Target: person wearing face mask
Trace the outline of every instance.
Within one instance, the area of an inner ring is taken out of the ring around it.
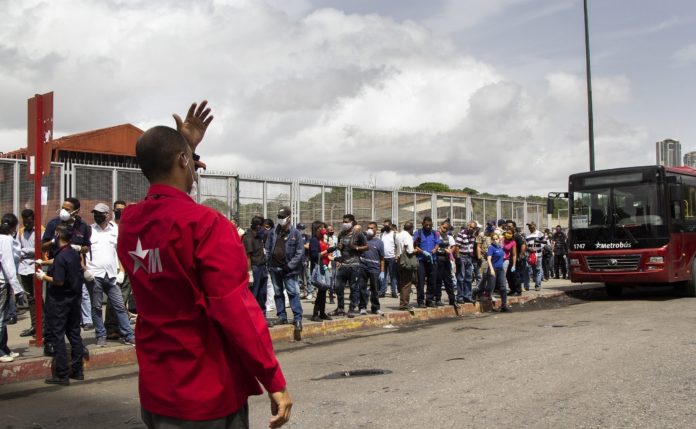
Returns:
[[[125,208],[119,226],[118,255],[130,279],[138,306],[136,331],[141,417],[148,428],[177,427],[249,427],[248,397],[263,393],[261,385],[268,391],[273,415],[269,423],[270,428],[278,428],[289,420],[292,403],[281,368],[274,354],[268,327],[256,300],[249,290],[248,264],[243,245],[231,222],[218,211],[199,204],[190,197],[195,181],[195,168],[202,166],[195,152],[213,118],[206,101],[192,104],[184,121],[175,114],[177,129],[161,126],[150,127],[138,140],[135,147],[136,159],[150,186],[145,200]]]
[[[8,340],[8,335],[6,322],[8,317],[9,305],[10,301],[15,293],[22,290],[22,288],[17,277],[15,261],[15,246],[12,236],[16,231],[17,220],[13,213],[4,214],[0,223],[0,362],[7,363],[12,362],[19,354],[11,351],[7,344]]]
[[[528,252],[533,252],[536,260],[533,264],[530,263],[535,284],[535,290],[539,291],[541,288],[543,273],[542,265],[543,261],[542,249],[547,243],[546,237],[542,232],[538,230],[535,222],[531,222],[526,225],[530,231],[525,238]],[[529,272],[527,269],[527,274],[524,278],[524,284],[525,290],[530,290],[530,285]]]
[[[518,278],[516,271],[518,258],[517,247],[514,230],[512,226],[508,226],[503,235],[502,246],[504,253],[504,268],[503,273],[505,273],[506,279],[510,288],[511,292],[516,294],[520,292],[510,283]],[[499,280],[497,285],[500,285]],[[501,295],[504,292],[500,291]]]
[[[568,252],[567,236],[563,231],[561,225],[557,225],[554,233],[552,237],[555,279],[559,279],[561,272],[564,280],[567,278],[567,271],[566,256]]]
[[[385,274],[384,245],[382,241],[376,237],[377,225],[375,222],[369,222],[368,227],[365,233],[367,240],[368,249],[362,253],[360,258],[364,268],[365,279],[361,284],[362,288],[360,292],[360,314],[366,314],[367,298],[368,293],[367,284],[369,284],[369,298],[371,305],[371,314],[382,314],[380,307],[379,296],[379,292],[380,285],[384,279]]]
[[[501,245],[500,236],[494,231],[491,236],[491,244],[488,249],[487,257],[488,275],[486,291],[492,298],[493,290],[497,288],[500,292],[501,298],[501,312],[509,312],[510,310],[507,304],[506,270],[510,259],[506,258],[506,253],[503,245]],[[512,244],[511,249],[514,249],[514,240],[510,237],[509,239]]]
[[[476,239],[474,232],[476,225],[474,221],[469,221],[466,227],[461,230],[456,239],[457,248],[461,264],[461,271],[459,271],[457,301],[459,303],[469,303],[473,302],[472,297],[472,284],[474,276],[473,272],[474,268],[474,261],[477,257],[476,252]]]
[[[266,230],[263,226],[263,217],[259,216],[253,216],[250,227],[242,237],[242,242],[244,246],[247,257],[251,291],[258,303],[265,317],[266,317],[266,309],[267,289],[268,273],[266,265],[267,262],[264,250],[264,241]]]
[[[352,214],[345,214],[343,217],[342,230],[338,238],[338,249],[341,253],[340,261],[341,265],[337,272],[335,285],[337,298],[337,308],[330,314],[333,316],[346,316],[350,318],[354,317],[359,306],[360,294],[360,290],[365,279],[364,269],[360,259],[361,254],[368,249],[367,240],[364,233],[360,229]],[[345,314],[345,299],[344,292],[347,285],[350,291],[349,296],[349,311]]]
[[[312,235],[309,241],[309,252],[310,272],[319,269],[323,275],[328,268],[329,260],[329,256],[335,249],[330,248],[327,242],[324,238],[327,234],[327,230],[324,223],[320,221],[314,221],[311,226]],[[321,288],[317,288],[316,297],[311,320],[315,322],[320,322],[324,320],[331,320],[330,316],[326,314],[326,289]]]
[[[331,287],[328,292],[329,296],[329,304],[335,304],[335,299],[334,287],[337,273],[337,267],[339,262],[336,260],[339,254],[337,250],[337,238],[335,234],[334,228],[331,224],[326,227],[325,241],[328,247],[334,249],[330,254],[329,257],[331,276]]]
[[[265,246],[268,262],[269,272],[274,288],[274,298],[276,307],[277,319],[276,324],[287,324],[288,320],[286,310],[284,293],[287,292],[293,314],[293,324],[297,332],[302,331],[302,317],[303,311],[300,300],[299,276],[301,275],[303,267],[302,262],[304,258],[304,239],[302,233],[291,224],[291,211],[289,207],[283,207],[277,213],[277,225],[270,233],[266,241]]]
[[[397,298],[398,280],[398,265],[395,258],[395,252],[396,246],[395,241],[396,233],[390,219],[384,219],[383,226],[381,233],[380,238],[383,243],[384,249],[384,256],[385,274],[382,281],[381,281],[379,297],[386,297],[387,289],[388,282],[391,283],[391,298]]]
[[[452,273],[454,258],[453,256],[456,251],[455,240],[450,234],[450,223],[448,218],[441,223],[438,231],[442,240],[434,254],[436,267],[435,301],[436,305],[442,305],[442,291],[443,285],[448,297],[448,304],[457,307],[454,291],[454,281]]]
[[[118,325],[118,330],[124,344],[135,345],[135,339],[124,304],[121,290],[117,284],[117,275],[121,268],[117,254],[118,226],[109,220],[110,211],[109,206],[103,203],[97,203],[92,211],[94,222],[91,226],[92,230],[91,243],[91,251],[86,257],[87,268],[94,277],[93,281],[88,281],[87,286],[90,293],[92,308],[92,318],[95,328],[96,345],[100,347],[106,346],[107,332],[103,320],[103,294],[107,294],[109,305],[115,313]]]
[[[34,279],[35,267],[34,263],[35,257],[35,239],[36,235],[42,235],[35,233],[34,218],[34,212],[30,209],[24,209],[21,214],[23,226],[18,230],[18,238],[21,250],[18,270],[19,278],[28,301],[31,324],[30,328],[25,330],[20,333],[20,337],[27,337],[35,335],[36,310],[36,305],[34,295]]]
[[[120,289],[123,298],[123,302],[132,325],[133,324],[136,310],[135,307],[135,301],[133,296],[129,280],[119,263],[119,270],[116,276],[116,282]],[[107,333],[107,340],[117,340],[121,339],[119,331],[118,319],[112,305],[107,302],[106,313],[104,323]],[[126,206],[125,200],[118,200],[113,203],[113,216],[111,220],[117,227],[119,223],[121,215]]]
[[[435,288],[437,275],[435,262],[433,256],[442,240],[438,232],[432,230],[432,220],[428,215],[422,219],[422,228],[416,231],[413,236],[416,254],[419,262],[417,292],[417,296],[418,308],[432,307],[436,306],[435,298],[436,294]],[[427,281],[427,292],[425,287]]]
[[[80,208],[80,201],[76,198],[68,197],[62,202],[62,207],[59,211],[58,216],[50,220],[47,224],[43,235],[41,248],[42,252],[48,252],[48,259],[53,259],[55,253],[58,249],[58,245],[55,239],[55,228],[59,225],[64,225],[71,230],[71,237],[70,246],[79,253],[84,260],[84,256],[89,252],[91,243],[91,227],[79,216]],[[85,331],[93,329],[93,323],[91,315],[91,306],[90,295],[85,284],[83,284],[81,305],[82,317],[82,326]],[[51,355],[52,345],[47,337],[45,343],[45,354]],[[47,336],[50,336],[50,332],[47,332]]]

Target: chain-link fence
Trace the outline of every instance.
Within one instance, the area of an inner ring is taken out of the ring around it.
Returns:
[[[374,219],[378,224],[387,219],[399,224],[409,221],[419,224],[424,217],[430,216],[436,223],[448,218],[457,228],[472,218],[480,222],[501,218],[514,220],[520,225],[534,220],[539,226],[546,225],[545,205],[523,201],[505,200],[457,195],[387,189],[372,189],[344,184],[273,179],[261,177],[203,173],[199,177],[197,201],[219,211],[228,217],[238,214],[240,227],[248,227],[254,215],[274,219],[279,207],[288,206],[293,210],[293,223],[301,222],[309,226],[314,220],[321,220],[336,227],[340,226],[344,213],[352,213],[362,225]],[[53,217],[66,196],[74,196],[80,199],[83,213],[88,213],[99,201],[111,205],[116,200],[123,200],[128,204],[142,200],[146,195],[149,184],[139,169],[102,166],[53,164],[51,174],[42,180],[48,203],[43,207],[42,220]],[[26,161],[0,159],[0,209],[2,213],[12,212],[18,215],[23,208],[33,208],[34,182],[26,179]]]

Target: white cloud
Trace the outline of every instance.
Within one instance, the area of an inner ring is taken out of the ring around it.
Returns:
[[[680,49],[673,54],[672,58],[677,64],[682,65],[686,65],[696,63],[696,43],[685,46]]]
[[[442,181],[458,187],[520,195],[564,189],[569,171],[586,170],[586,133],[576,132],[584,126],[584,79],[571,74],[549,73],[547,90],[533,93],[491,66],[461,52],[450,41],[413,22],[398,22],[375,15],[349,15],[331,8],[306,13],[306,2],[281,3],[234,0],[189,3],[151,2],[96,2],[84,0],[72,3],[68,14],[65,2],[7,2],[7,18],[0,25],[0,86],[4,101],[0,118],[0,151],[24,146],[21,130],[25,128],[25,100],[34,93],[56,90],[56,128],[74,133],[129,121],[144,128],[159,123],[171,124],[170,112],[184,113],[189,102],[208,97],[216,118],[200,153],[212,170],[275,176],[312,178],[363,184],[372,173],[380,186],[413,185],[423,181]],[[630,98],[630,83],[626,77],[596,77],[595,92],[599,104],[623,103]],[[607,134],[598,126],[598,146],[622,147],[620,141],[631,141],[642,136],[629,125],[616,122]],[[30,22],[36,22],[35,31],[26,32]],[[473,12],[489,16],[495,9]]]

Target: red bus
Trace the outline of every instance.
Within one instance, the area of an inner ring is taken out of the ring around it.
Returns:
[[[641,285],[673,285],[689,296],[696,296],[696,173],[695,169],[688,167],[667,167],[656,165],[614,169],[574,174],[569,177],[569,250],[568,263],[571,282],[603,282],[609,296],[620,296],[623,287]]]

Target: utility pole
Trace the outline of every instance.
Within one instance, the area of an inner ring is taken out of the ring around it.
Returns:
[[[584,0],[584,20],[585,38],[586,68],[587,88],[588,110],[589,153],[590,171],[595,171],[594,141],[592,99],[591,78],[590,51],[588,21],[588,15],[587,0]]]

